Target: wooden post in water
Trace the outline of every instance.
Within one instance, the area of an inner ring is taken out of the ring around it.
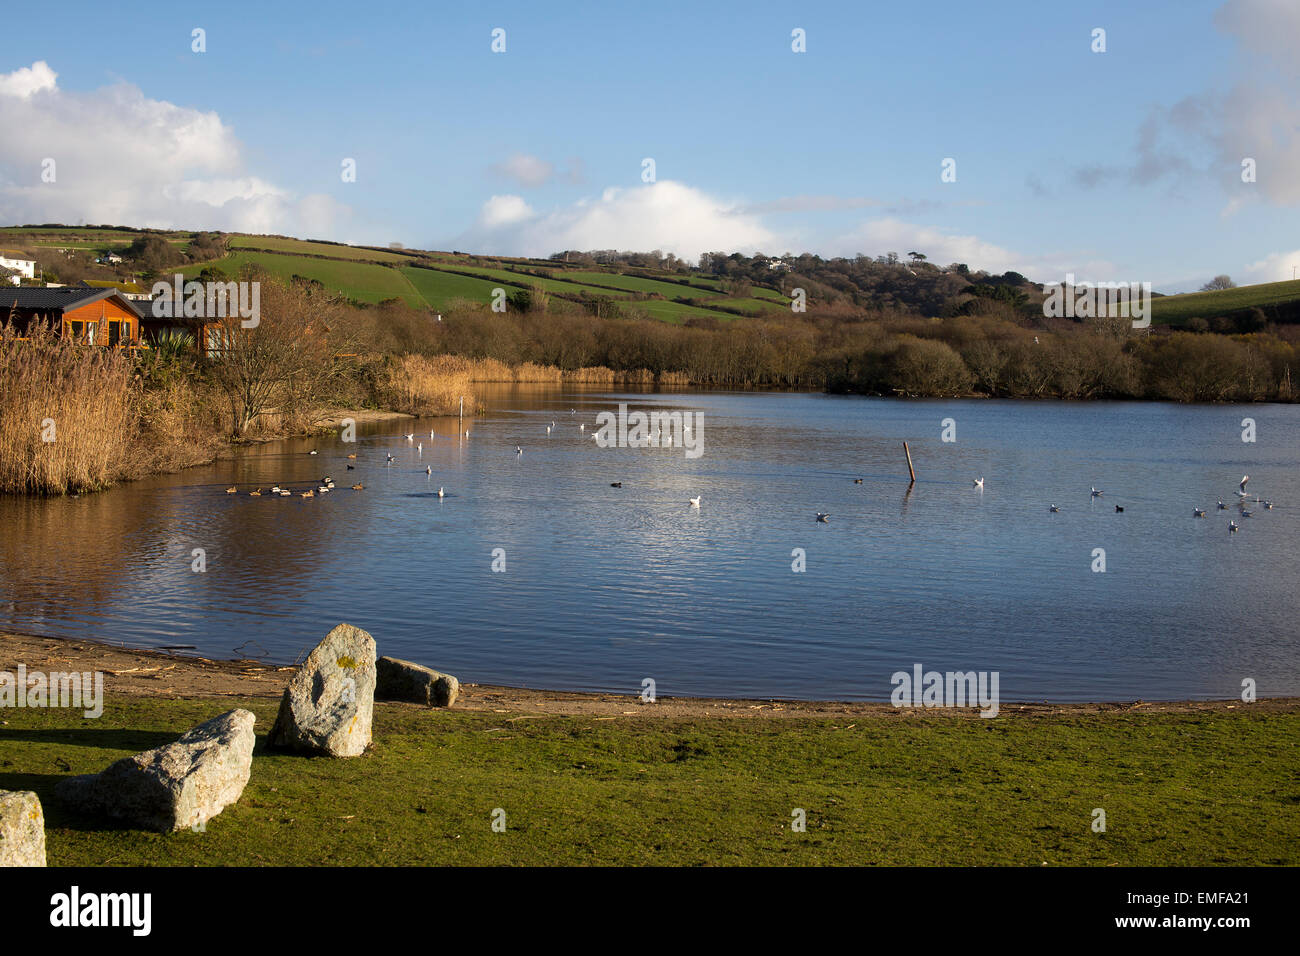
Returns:
[[[910,454],[910,449],[906,440],[904,443],[904,448],[908,466],[911,483],[915,483],[915,474],[912,460]]]
[[[461,396],[459,402],[459,434],[463,435],[463,396]]]

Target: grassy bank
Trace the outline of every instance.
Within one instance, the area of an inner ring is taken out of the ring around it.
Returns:
[[[273,698],[151,699],[111,696],[97,721],[59,710],[7,710],[0,714],[0,789],[35,789],[45,805],[50,865],[631,864],[1295,865],[1300,859],[1299,713],[1295,708],[1173,713],[1124,712],[1020,716],[1011,711],[994,720],[950,714],[914,712],[822,717],[676,718],[628,703],[630,715],[608,716],[435,711],[399,704],[377,704],[372,749],[362,758],[338,761],[265,753],[262,743],[276,712]],[[241,799],[198,833],[150,834],[68,814],[52,797],[54,784],[68,774],[100,771],[115,759],[169,742],[190,726],[238,705],[256,713],[259,738],[251,780]],[[792,809],[807,811],[807,833],[791,832]],[[1094,808],[1106,810],[1106,833],[1091,832]],[[506,832],[492,832],[491,815],[499,807],[506,813]]]

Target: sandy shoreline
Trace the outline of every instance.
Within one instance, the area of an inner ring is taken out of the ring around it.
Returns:
[[[278,698],[296,668],[250,660],[216,660],[89,641],[5,633],[0,634],[0,671],[15,672],[20,663],[29,671],[103,671],[106,696],[217,697]],[[959,719],[980,719],[975,709],[899,709],[886,702],[850,702],[660,697],[653,705],[642,703],[636,695],[552,691],[463,683],[455,709],[527,715],[653,716],[669,718],[714,717],[754,717],[825,718],[851,716],[880,719],[902,719],[919,713],[942,715]],[[1249,710],[1253,712],[1300,712],[1300,698],[1267,698],[1247,705],[1237,700],[1146,702],[1142,701],[1056,704],[1004,702],[999,716],[1032,716],[1143,713],[1215,713]]]

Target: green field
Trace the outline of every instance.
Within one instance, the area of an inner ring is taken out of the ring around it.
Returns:
[[[764,298],[726,298],[710,300],[710,305],[741,309],[752,313],[775,312],[782,312],[789,310],[789,302],[781,300],[775,301]]]
[[[20,244],[33,247],[59,248],[89,250],[117,249],[127,247],[133,240],[129,238],[125,239],[93,241],[87,240],[66,240],[20,237],[17,237]],[[188,243],[188,239],[168,239],[167,241],[174,244]]]
[[[423,297],[401,271],[385,266],[339,259],[327,260],[252,251],[239,251],[214,262],[190,264],[182,270],[187,276],[196,275],[206,266],[216,266],[233,278],[244,264],[252,262],[278,277],[287,279],[297,275],[320,281],[327,287],[359,301],[373,303],[392,298],[401,298],[416,306],[425,304]]]
[[[993,720],[916,712],[823,719],[768,717],[672,719],[649,714],[603,720],[592,716],[517,716],[377,703],[372,749],[359,759],[333,760],[264,752],[264,739],[278,707],[274,700],[109,697],[102,717],[91,721],[65,709],[9,709],[0,736],[0,789],[37,791],[45,810],[49,865],[178,866],[263,865],[844,864],[867,865],[1295,865],[1300,862],[1300,713],[1288,712],[1123,713],[1003,716]],[[207,823],[205,832],[147,833],[71,812],[53,798],[54,785],[69,774],[98,772],[118,758],[167,743],[195,724],[239,705],[256,713],[259,739],[250,782],[238,802]],[[790,829],[795,808],[806,811],[806,833]],[[1106,810],[1106,831],[1092,832],[1095,808]],[[504,810],[506,830],[493,832],[492,814]]]
[[[157,235],[163,238],[187,241],[191,238],[193,232],[186,230],[176,230],[159,233],[143,233],[126,230],[105,230],[76,227],[41,228],[30,228],[18,226],[0,227],[0,236],[9,235],[29,235],[47,238],[66,236],[88,241],[96,241],[108,239],[124,239],[128,242],[140,235]]]
[[[498,283],[429,269],[407,266],[400,269],[401,274],[405,276],[429,305],[437,309],[445,309],[453,299],[465,299],[480,302],[491,302],[493,288],[498,287]],[[514,290],[510,288],[507,293]]]
[[[669,299],[684,298],[707,298],[714,294],[704,289],[688,287],[674,282],[655,280],[602,272],[576,272],[568,274],[574,279],[582,282],[616,288],[634,292],[657,293]]]
[[[1300,281],[1277,282],[1244,286],[1226,290],[1157,297],[1152,300],[1152,321],[1161,324],[1183,324],[1193,317],[1210,318],[1255,307],[1267,307],[1300,299]]]
[[[678,323],[689,317],[713,318],[723,322],[736,317],[729,314],[667,301],[649,299],[647,300],[620,300],[619,305],[629,311],[639,310],[645,312],[649,317],[665,321]]]
[[[628,310],[668,322],[680,322],[691,317],[735,318],[735,314],[676,303],[679,298],[703,299],[753,314],[788,305],[786,298],[774,290],[755,287],[748,298],[729,297],[723,292],[719,278],[691,274],[687,285],[669,276],[659,279],[580,268],[567,268],[547,260],[483,257],[414,250],[424,262],[439,266],[438,271],[415,267],[411,256],[391,251],[281,237],[233,234],[226,236],[231,253],[217,261],[190,264],[179,270],[192,277],[208,266],[215,266],[233,277],[245,263],[256,263],[277,277],[305,276],[360,302],[372,303],[398,297],[412,305],[446,309],[455,300],[487,301],[498,284],[510,293],[520,288],[538,287],[556,295],[604,297],[619,301]],[[72,227],[28,229],[4,226],[0,231],[0,247],[8,240],[16,246],[59,246],[93,251],[125,246],[141,233]],[[188,245],[193,234],[180,230],[160,235],[173,244]],[[546,275],[537,277],[518,270],[529,268],[545,269]],[[637,294],[660,295],[663,299],[637,300]]]
[[[578,295],[585,291],[590,294],[617,297],[621,294],[613,290],[596,288],[578,283],[539,277],[507,269],[474,266],[456,265],[458,271],[469,272],[489,278],[527,287],[536,286],[550,292],[567,295]],[[507,287],[507,293],[513,290]]]
[[[305,240],[258,236],[238,235],[229,237],[228,245],[232,249],[257,249],[302,255],[315,255],[344,260],[366,260],[406,264],[412,262],[412,257],[392,252]]]

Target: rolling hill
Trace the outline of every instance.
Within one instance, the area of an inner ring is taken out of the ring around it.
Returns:
[[[454,252],[352,246],[334,242],[270,235],[223,234],[224,257],[182,263],[173,267],[191,277],[211,266],[232,277],[249,264],[281,277],[305,276],[362,304],[398,299],[412,306],[445,310],[458,300],[485,303],[499,287],[508,296],[531,288],[617,316],[644,316],[676,324],[693,319],[729,320],[784,311],[790,302],[778,276],[746,282],[735,295],[736,284],[704,272],[661,272],[641,267],[603,266],[546,259],[484,256]],[[1228,290],[1155,297],[1152,318],[1156,325],[1246,332],[1268,323],[1300,323],[1300,280],[1238,287]],[[157,236],[184,257],[198,232],[48,224],[0,228],[0,247],[93,257],[122,249],[141,236]],[[882,284],[878,268],[871,288],[844,281],[843,260],[807,262],[800,256],[800,267],[820,295],[841,294],[858,306],[908,304],[928,315],[938,300],[932,295],[924,305],[918,291],[923,284],[959,279],[938,296],[954,294],[965,281],[929,266],[931,273],[888,271]],[[96,281],[128,281],[134,277],[127,263],[112,272],[96,267]]]
[[[552,296],[584,304],[602,300],[612,304],[620,315],[641,315],[676,324],[691,318],[711,318],[723,321],[782,308],[788,300],[778,289],[755,287],[749,296],[729,297],[711,275],[668,273],[653,275],[640,268],[633,275],[616,267],[579,266],[548,260],[479,256],[448,252],[362,247],[281,236],[224,234],[226,256],[180,263],[171,267],[191,278],[213,267],[233,278],[245,265],[256,265],[283,279],[298,276],[313,280],[358,302],[371,304],[393,299],[441,310],[458,300],[489,302],[495,289],[503,289],[507,295],[537,288]],[[5,227],[0,230],[0,245],[26,249],[82,253],[90,258],[125,247],[142,234],[161,238],[183,255],[188,251],[195,232],[48,225],[37,227]],[[113,279],[97,274],[95,282],[125,281],[134,277],[129,264],[122,265]]]

